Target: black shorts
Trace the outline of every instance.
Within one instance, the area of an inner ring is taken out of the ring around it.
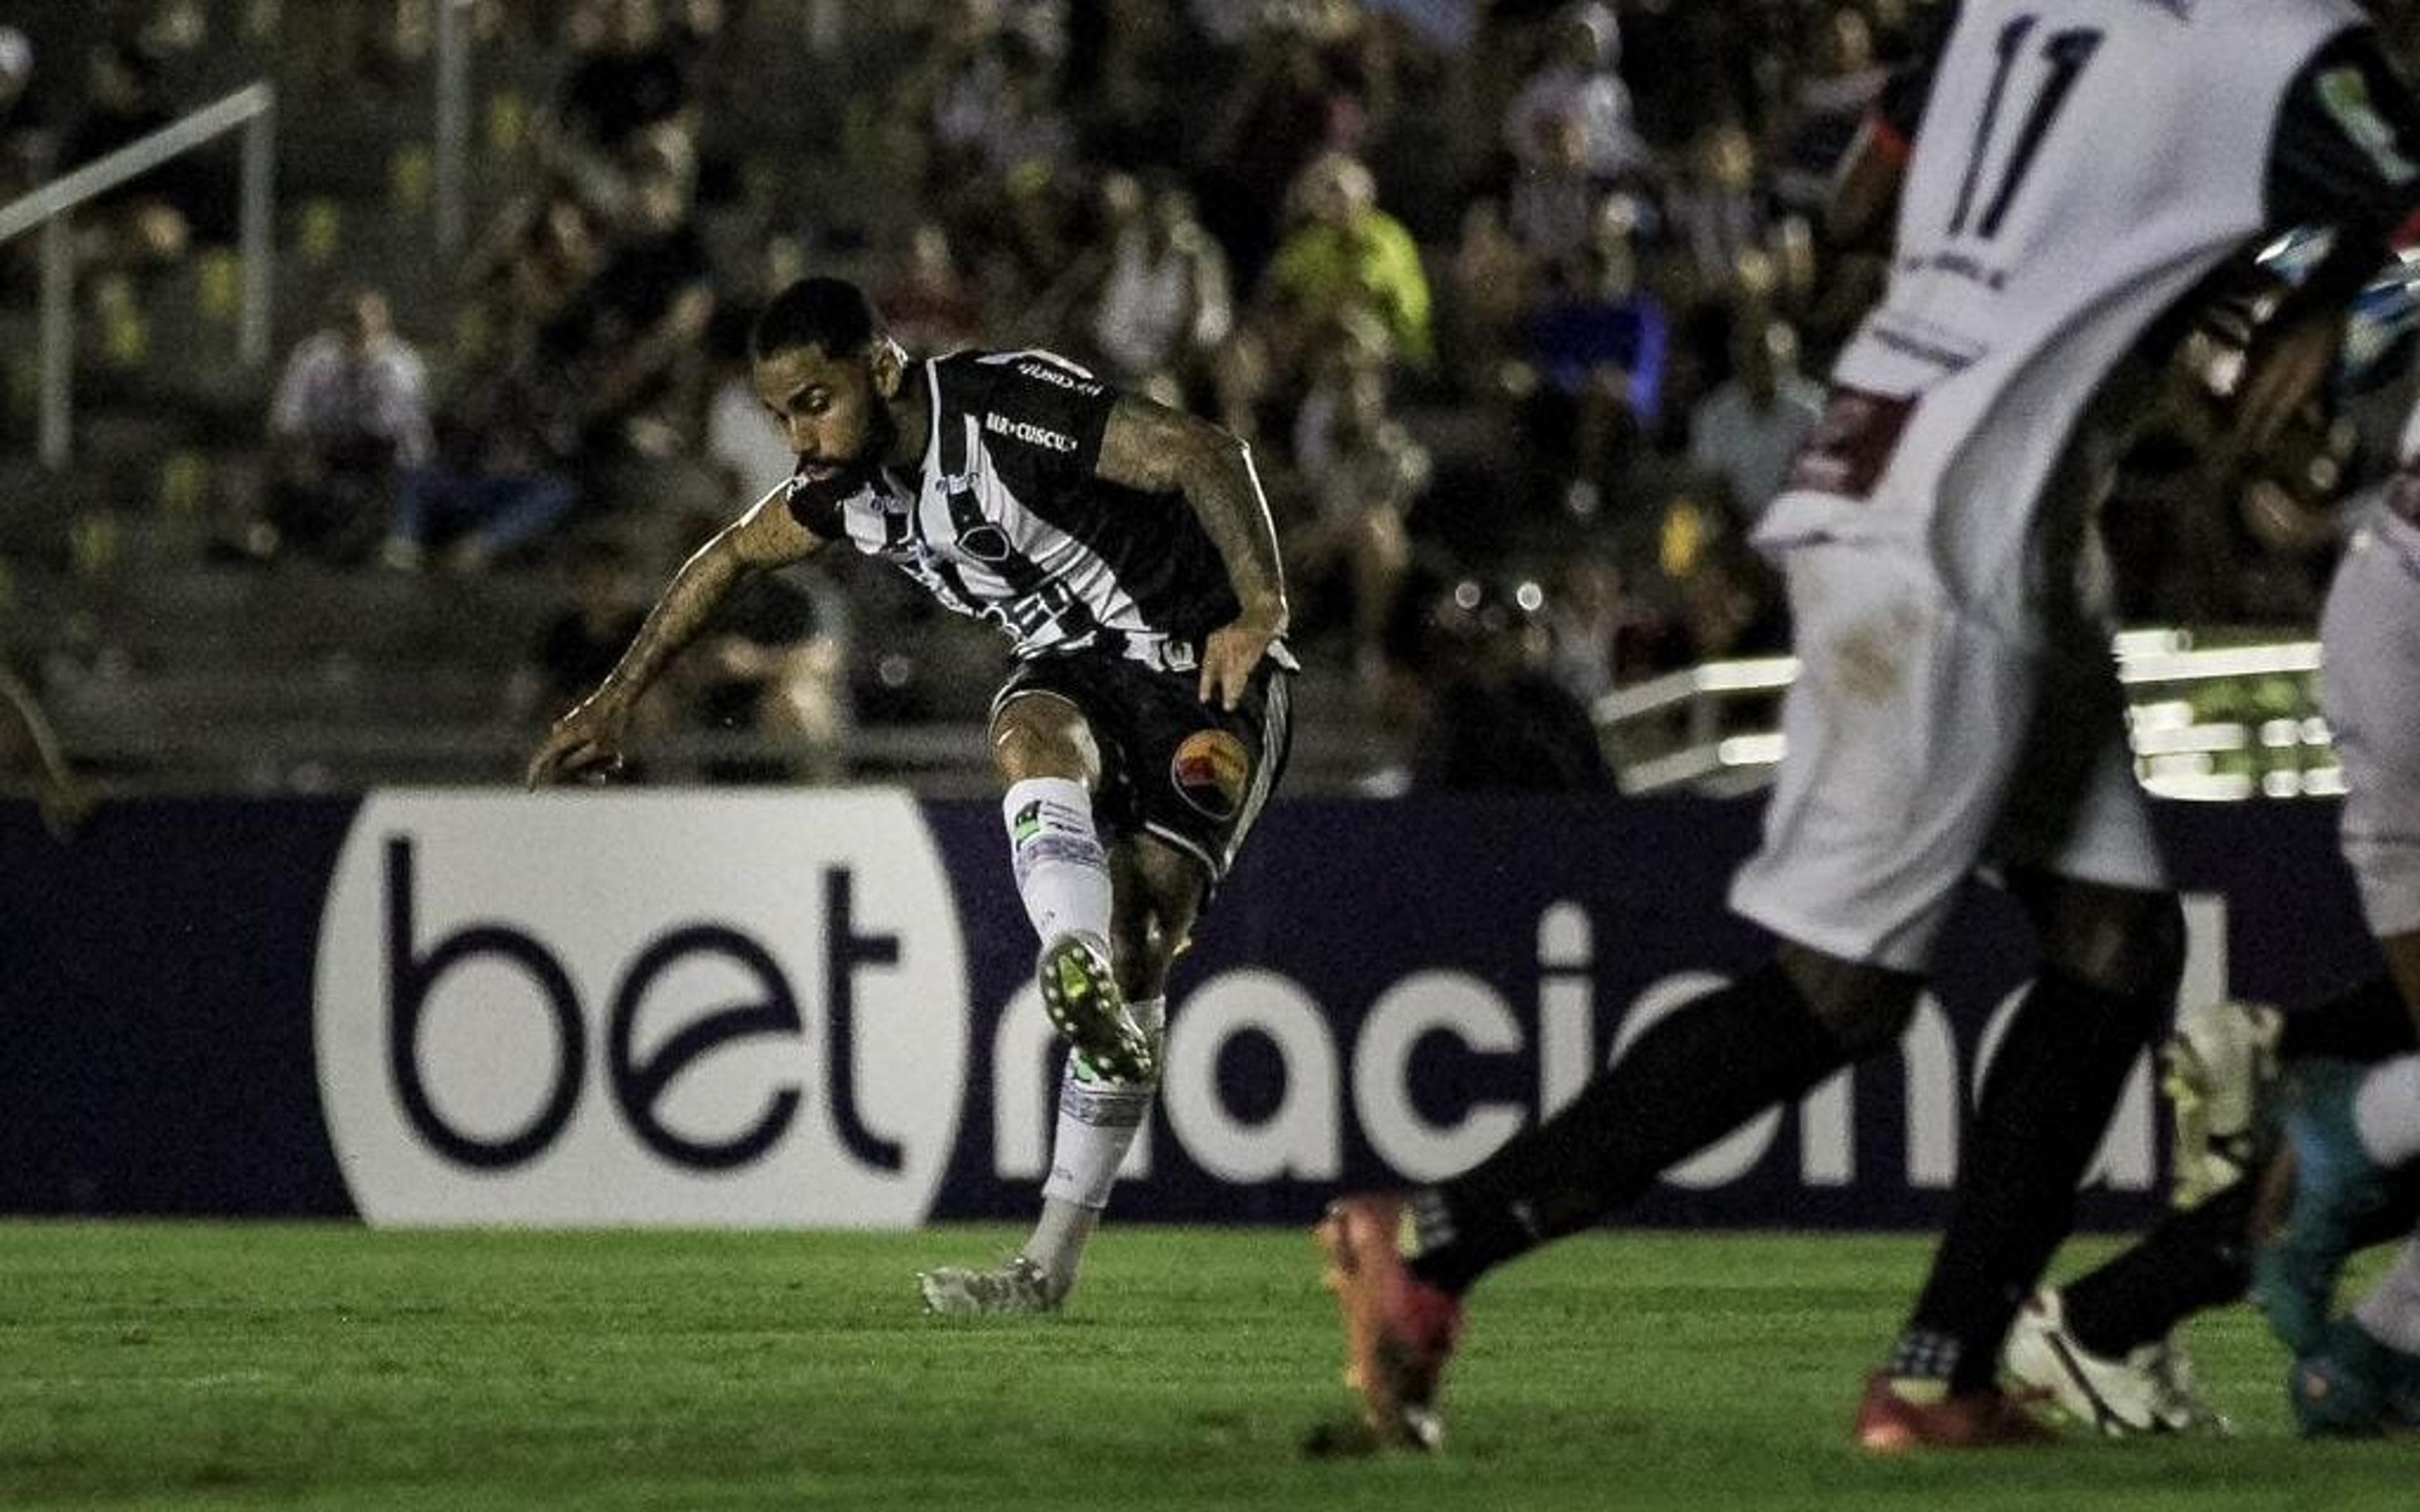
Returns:
[[[1027,694],[1051,694],[1068,701],[1082,713],[1099,748],[1104,776],[1095,801],[1095,819],[1106,837],[1148,833],[1201,861],[1214,885],[1223,877],[1283,771],[1291,743],[1291,673],[1271,657],[1261,662],[1235,711],[1201,702],[1197,671],[1166,671],[1109,652],[1080,651],[1019,662],[991,704],[994,715],[1011,699]]]

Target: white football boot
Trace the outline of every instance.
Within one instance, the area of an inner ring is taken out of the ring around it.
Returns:
[[[2137,1347],[2121,1359],[2092,1353],[2074,1338],[2066,1326],[2060,1292],[2045,1287],[2029,1298],[2015,1319],[2003,1352],[2004,1370],[2023,1386],[2041,1393],[2068,1418],[2109,1438],[2167,1433],[2222,1437],[2232,1433],[2230,1422],[2197,1396],[2190,1354],[2174,1337]]]
[[[928,1314],[955,1318],[1046,1314],[1057,1311],[1062,1298],[1054,1294],[1042,1267],[1020,1254],[993,1269],[941,1267],[918,1273],[918,1282]]]

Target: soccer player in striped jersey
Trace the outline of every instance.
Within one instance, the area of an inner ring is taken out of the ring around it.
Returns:
[[[918,361],[889,336],[862,291],[835,278],[795,283],[768,304],[752,335],[752,382],[799,456],[795,475],[710,540],[678,570],[612,674],[552,728],[529,764],[530,783],[606,773],[617,764],[635,702],[744,574],[797,563],[839,543],[905,572],[945,607],[995,625],[1011,641],[1013,668],[992,706],[989,730],[1014,877],[1041,945],[1037,973],[1045,1011],[1069,1041],[1042,1215],[1029,1242],[1002,1267],[935,1270],[918,1278],[927,1307],[950,1315],[1051,1311],[1064,1303],[1120,1165],[1144,1121],[1158,1076],[1167,972],[1274,789],[1288,752],[1291,656],[1284,641],[1289,611],[1272,521],[1246,444],[1220,427],[1109,385],[1047,351],[972,352]]]

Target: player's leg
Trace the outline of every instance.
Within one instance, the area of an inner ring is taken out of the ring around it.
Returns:
[[[1787,941],[1769,963],[1659,1021],[1554,1116],[1458,1178],[1403,1196],[1357,1196],[1336,1203],[1320,1232],[1345,1324],[1350,1378],[1362,1396],[1366,1424],[1386,1442],[1423,1447],[1435,1442],[1435,1390],[1458,1326],[1460,1296],[1490,1270],[1632,1201],[1663,1171],[1776,1103],[1797,1097],[1863,1054],[1893,1042],[1907,1020],[1934,939],[1992,831],[2012,751],[1994,751],[1988,732],[2008,718],[2008,690],[1952,676],[1947,607],[1922,561],[1912,555],[1825,546],[1794,552],[1788,568],[1803,671],[1785,701],[1784,726],[1791,751],[1767,813],[1765,847],[1734,884],[1733,905]]]
[[[1918,978],[1786,944],[1767,964],[1674,1012],[1639,1036],[1613,1067],[1594,1076],[1565,1107],[1458,1178],[1403,1196],[1357,1195],[1333,1204],[1319,1231],[1347,1335],[1348,1381],[1362,1396],[1365,1423],[1385,1443],[1434,1449],[1442,1439],[1435,1395],[1460,1326],[1461,1298],[1483,1274],[1542,1245],[1582,1229],[1637,1198],[1664,1169],[1705,1148],[1775,1103],[1796,1098],[1870,1048],[1891,1041],[1912,1011]]]
[[[1952,1210],[1931,1273],[1887,1368],[1900,1381],[1932,1381],[1950,1396],[1989,1389],[1996,1378],[2002,1342],[2017,1310],[2071,1226],[2075,1193],[2137,1059],[2167,1012],[2182,962],[2182,918],[2173,895],[2035,874],[2015,884],[2043,942],[2041,962],[2002,1040],[1964,1141]]]
[[[2321,618],[2323,702],[2343,764],[2347,795],[2340,818],[2340,841],[2358,886],[2365,917],[2415,1022],[2420,1022],[2420,681],[2409,670],[2420,649],[2420,605],[2415,605],[2410,578],[2420,559],[2420,531],[2397,515],[2381,514],[2348,542]],[[2287,1100],[2284,1153],[2272,1180],[2285,1214],[2256,1253],[2254,1291],[2277,1334],[2300,1355],[2319,1347],[2343,1261],[2356,1244],[2366,1211],[2384,1205],[2384,1171],[2407,1160],[2420,1134],[2420,1059],[2406,1056],[2366,1070],[2331,1060],[2304,1066]]]
[[[1018,891],[1042,946],[1036,969],[1046,1011],[1056,1026],[1099,1068],[1143,1081],[1152,1075],[1150,1044],[1131,1018],[1115,977],[1110,943],[1114,890],[1108,852],[1094,822],[1094,795],[1103,776],[1099,746],[1083,709],[1063,692],[1013,687],[995,710],[990,727],[996,765],[1006,790],[1001,805]]]
[[[1044,1185],[1041,1217],[1021,1254],[1039,1269],[1052,1304],[1063,1304],[1077,1283],[1084,1248],[1107,1207],[1120,1168],[1149,1118],[1157,1079],[1131,1080],[1104,1073],[1071,1048],[1063,1066],[1049,1174]],[[1206,878],[1197,860],[1146,835],[1124,839],[1110,849],[1116,895],[1113,948],[1120,981],[1132,1015],[1156,1049],[1163,1038],[1168,968],[1189,934],[1203,896]]]

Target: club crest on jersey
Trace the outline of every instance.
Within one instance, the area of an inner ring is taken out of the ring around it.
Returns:
[[[1242,801],[1249,773],[1249,757],[1241,740],[1224,731],[1207,730],[1195,733],[1178,745],[1171,763],[1171,779],[1175,789],[1187,804],[1213,819],[1223,821],[1234,817]]]

